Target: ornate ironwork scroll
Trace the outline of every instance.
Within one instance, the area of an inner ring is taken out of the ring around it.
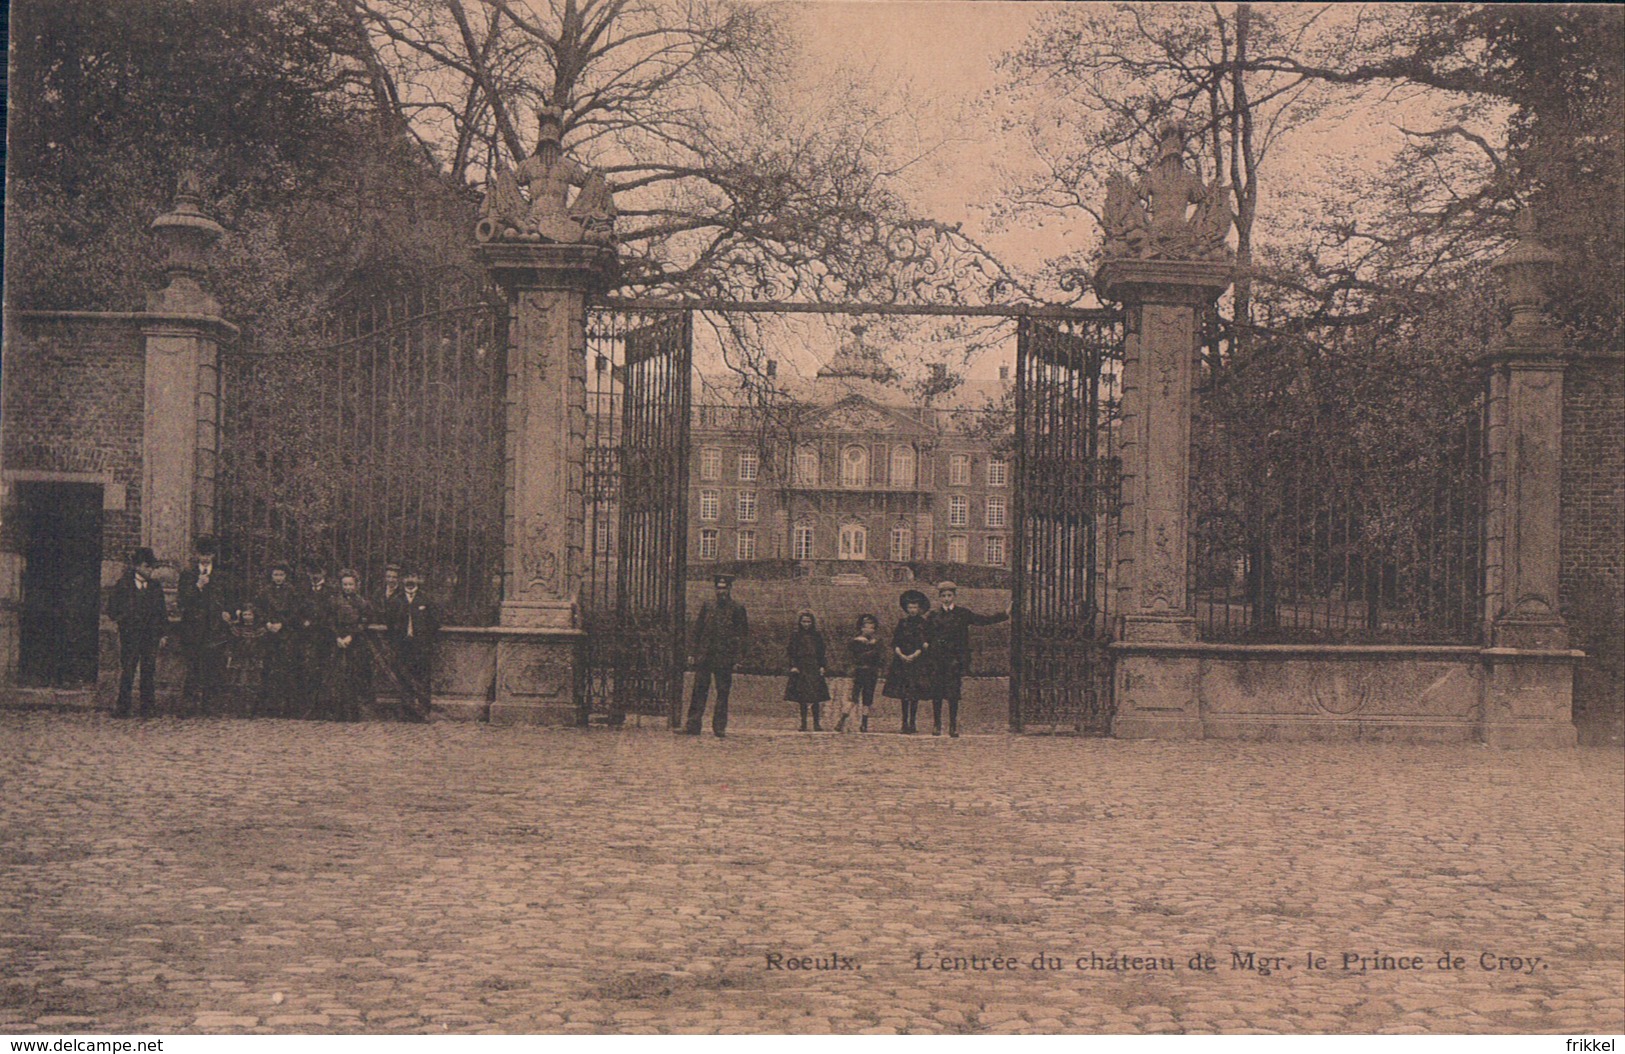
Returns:
[[[1112,713],[1108,656],[1107,561],[1118,512],[1118,465],[1113,443],[1122,351],[1122,325],[1115,319],[1056,321],[1029,317],[1021,319],[1017,353],[1016,420],[1016,491],[1010,695],[1011,728],[1019,733],[1043,726],[1095,735],[1108,735]]]
[[[583,616],[588,639],[582,710],[620,724],[627,714],[660,715],[678,721],[686,653],[686,525],[691,374],[691,315],[688,311],[634,312],[597,309],[588,315],[588,419],[585,522],[590,555],[583,599]]]

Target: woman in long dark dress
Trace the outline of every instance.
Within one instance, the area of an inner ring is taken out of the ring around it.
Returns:
[[[821,704],[831,698],[825,678],[826,646],[812,611],[802,611],[798,617],[798,624],[789,641],[788,652],[790,672],[786,688],[786,700],[798,703],[800,710],[800,731],[808,732],[809,708],[812,716],[812,731],[821,732]]]
[[[901,733],[915,734],[919,699],[930,694],[932,686],[931,672],[925,659],[926,645],[925,613],[929,607],[929,599],[918,590],[908,590],[901,595],[899,603],[905,614],[899,621],[892,636],[892,658],[883,693],[886,698],[898,699],[901,704],[902,718]]]

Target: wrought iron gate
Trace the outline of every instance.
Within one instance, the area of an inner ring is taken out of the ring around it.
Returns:
[[[1114,449],[1122,343],[1121,322],[1105,311],[1097,318],[1058,320],[1022,317],[1017,341],[1015,526],[1011,648],[1010,713],[1012,731],[1021,732],[1040,726],[1097,735],[1109,735],[1112,712],[1109,665],[1105,648],[1109,640],[1107,564],[1118,512],[1119,466]]]
[[[629,714],[665,716],[674,726],[680,719],[686,652],[686,538],[692,325],[688,310],[642,311],[594,309],[588,319],[588,455],[584,513],[589,555],[582,614],[587,637],[581,716],[584,723],[596,714],[617,725]]]

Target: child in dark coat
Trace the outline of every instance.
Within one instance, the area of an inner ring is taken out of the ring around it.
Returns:
[[[858,617],[855,636],[847,642],[851,673],[851,685],[850,694],[841,711],[836,728],[837,732],[844,731],[849,716],[854,709],[861,706],[860,732],[868,732],[874,697],[885,648],[878,638],[878,621],[873,615],[865,614]]]
[[[892,658],[884,689],[885,698],[900,699],[902,714],[901,733],[915,734],[919,699],[930,696],[933,680],[925,657],[927,649],[925,614],[929,607],[929,598],[917,590],[908,590],[900,598],[900,605],[905,613],[896,626],[892,639]]]
[[[821,732],[821,704],[831,698],[825,678],[826,646],[812,611],[802,611],[798,617],[798,625],[788,643],[788,656],[790,672],[786,688],[786,700],[798,703],[800,708],[800,731],[808,732],[809,707],[812,715],[812,731]]]

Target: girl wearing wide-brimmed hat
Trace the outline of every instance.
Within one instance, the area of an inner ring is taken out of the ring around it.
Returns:
[[[915,734],[919,699],[931,693],[931,672],[925,658],[926,646],[925,613],[929,608],[929,599],[918,590],[908,590],[901,595],[899,603],[905,614],[899,621],[892,636],[892,658],[883,693],[885,697],[900,700],[902,713],[901,733]]]
[[[818,630],[815,615],[809,610],[802,610],[798,616],[798,624],[788,643],[789,676],[786,688],[786,700],[798,703],[800,710],[800,731],[809,732],[808,722],[809,708],[812,716],[812,731],[821,732],[821,704],[831,698],[825,678],[826,642]]]

